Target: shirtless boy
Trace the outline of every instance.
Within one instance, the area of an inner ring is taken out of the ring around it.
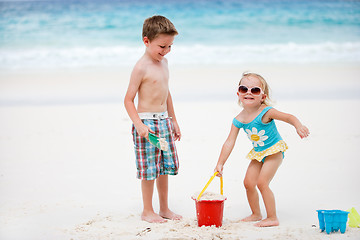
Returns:
[[[181,139],[181,133],[176,119],[171,96],[169,89],[169,78],[168,61],[164,56],[170,52],[175,37],[178,33],[173,24],[166,18],[162,16],[154,16],[144,20],[142,37],[146,48],[144,55],[138,61],[133,69],[124,102],[127,112],[133,123],[132,130],[136,159],[137,173],[137,178],[141,179],[141,186],[143,202],[143,211],[141,215],[141,219],[148,222],[163,222],[167,221],[166,219],[178,220],[183,218],[171,211],[168,206],[168,175],[177,175],[179,164],[175,145],[175,141]],[[163,151],[157,148],[149,142],[149,132],[153,133],[159,137],[165,138],[169,145],[168,151]],[[152,204],[152,200],[155,180],[158,192],[160,208],[159,213],[155,213]],[[137,107],[135,107],[134,100],[137,93],[138,99]]]

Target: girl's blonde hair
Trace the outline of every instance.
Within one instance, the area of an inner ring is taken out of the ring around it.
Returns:
[[[264,78],[260,75],[256,73],[250,72],[244,72],[239,82],[239,87],[241,84],[242,80],[246,78],[251,76],[256,78],[260,81],[261,85],[261,88],[266,96],[266,97],[263,103],[268,106],[271,106],[273,102],[270,97],[270,88],[268,84]],[[239,100],[239,104],[241,105],[241,103]]]

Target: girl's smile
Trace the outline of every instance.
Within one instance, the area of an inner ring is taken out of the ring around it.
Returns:
[[[245,107],[250,105],[257,104],[261,105],[266,97],[261,87],[261,83],[259,79],[255,77],[251,76],[248,76],[243,79],[238,89],[238,93],[239,99],[243,106]]]
[[[244,99],[246,99],[249,100],[247,99],[254,100],[254,97],[249,96],[245,96]]]

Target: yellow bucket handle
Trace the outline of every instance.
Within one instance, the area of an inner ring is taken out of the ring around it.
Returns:
[[[200,199],[202,195],[205,191],[209,185],[218,173],[219,172],[215,172],[211,178],[209,180],[205,186],[202,190],[197,198],[198,201]],[[223,177],[220,177],[220,194],[223,195]]]

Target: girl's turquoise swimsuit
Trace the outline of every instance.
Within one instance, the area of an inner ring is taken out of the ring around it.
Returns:
[[[249,123],[242,123],[235,118],[233,120],[233,125],[238,128],[243,128],[248,137],[252,143],[254,148],[248,153],[247,158],[251,159],[255,159],[260,162],[264,160],[266,156],[274,154],[278,152],[285,152],[288,148],[287,144],[282,139],[276,127],[274,119],[267,123],[263,123],[262,118],[266,112],[270,110],[273,107],[266,107],[254,120]]]

